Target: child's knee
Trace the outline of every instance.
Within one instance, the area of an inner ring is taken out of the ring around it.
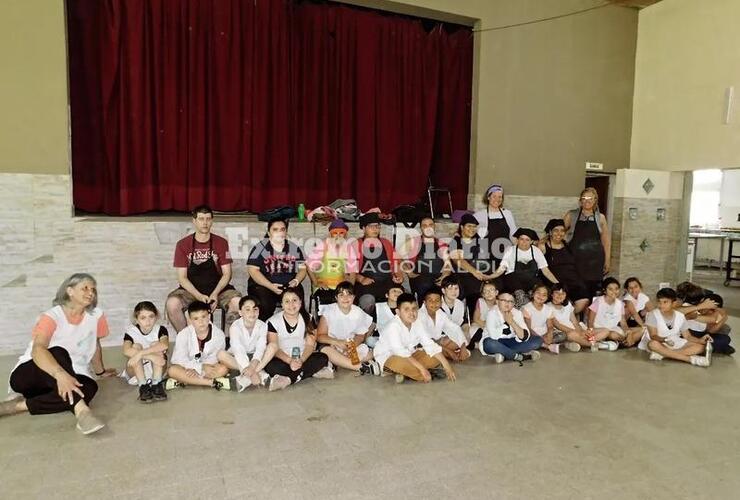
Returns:
[[[658,341],[654,340],[650,340],[648,343],[648,349],[652,351],[654,351],[660,347],[660,343]]]
[[[223,364],[219,363],[214,366],[214,368],[217,377],[223,377],[227,375],[229,371],[228,367]]]

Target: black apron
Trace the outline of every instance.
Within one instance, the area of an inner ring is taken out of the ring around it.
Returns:
[[[573,300],[577,300],[585,298],[590,298],[582,279],[578,271],[575,258],[567,243],[563,242],[564,246],[560,249],[556,249],[547,244],[545,246],[545,257],[548,263],[548,267],[554,275],[567,289],[569,299]]]
[[[441,275],[444,265],[444,260],[439,257],[439,246],[438,241],[436,238],[431,242],[422,242],[414,267],[414,271],[419,276],[408,279],[412,292],[416,294],[417,300],[422,301],[426,291],[435,286],[435,282]]]
[[[505,252],[507,248],[512,245],[510,237],[510,228],[505,218],[501,209],[499,207],[499,212],[501,215],[501,219],[494,219],[490,217],[489,207],[486,208],[487,220],[487,237],[490,254],[490,258],[493,265],[493,270],[496,270],[499,266],[502,259],[495,256],[497,255],[503,256],[503,252],[499,253],[501,249]],[[494,244],[495,240],[500,239],[505,239],[507,243],[503,249]]]
[[[601,281],[603,276],[603,271],[605,260],[605,256],[595,215],[582,221],[580,208],[575,223],[573,235],[569,244],[574,257],[578,273],[583,280],[591,282]]]
[[[204,262],[197,264],[193,261],[193,257],[195,250],[196,241],[194,232],[192,240],[192,248],[187,269],[187,278],[199,292],[205,295],[210,295],[215,289],[221,278],[221,274],[213,257],[213,239],[211,235],[209,238],[209,258]]]
[[[506,284],[509,292],[513,292],[517,290],[521,290],[528,292],[532,289],[537,282],[538,265],[534,258],[534,254],[533,247],[530,248],[532,259],[526,264],[518,261],[518,247],[516,247],[514,254],[515,264],[514,271],[506,276]]]

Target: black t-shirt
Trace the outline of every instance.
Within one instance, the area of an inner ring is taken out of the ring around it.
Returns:
[[[273,248],[269,239],[265,239],[253,247],[247,261],[247,265],[258,267],[261,272],[270,282],[285,285],[295,278],[300,264],[304,262],[304,256],[302,250],[293,242],[286,240],[284,247],[282,252],[278,252]]]
[[[158,340],[164,337],[169,337],[167,330],[164,326],[161,325],[157,334],[157,338]],[[124,342],[129,341],[135,343],[132,337],[126,333],[124,333]],[[137,323],[136,327],[141,333],[141,329]],[[143,331],[141,335],[148,336],[152,334],[150,331],[149,334],[143,334]]]

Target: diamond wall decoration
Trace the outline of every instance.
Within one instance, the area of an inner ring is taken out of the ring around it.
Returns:
[[[653,182],[652,182],[650,178],[649,178],[643,183],[642,187],[644,191],[648,194],[652,191],[655,186]]]
[[[650,246],[647,240],[645,239],[644,239],[639,246],[642,252],[645,252],[649,247]]]

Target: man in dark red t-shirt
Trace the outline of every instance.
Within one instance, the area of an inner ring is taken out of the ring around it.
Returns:
[[[210,304],[212,310],[220,306],[226,313],[226,325],[225,332],[227,336],[230,324],[239,317],[238,301],[242,295],[230,285],[232,260],[230,256],[227,239],[211,233],[213,221],[213,210],[204,204],[192,210],[192,220],[195,232],[179,240],[176,245],[174,257],[174,266],[177,271],[177,278],[180,286],[169,294],[166,305],[168,317],[172,325],[178,332],[187,326],[184,311],[190,303],[196,300]]]

